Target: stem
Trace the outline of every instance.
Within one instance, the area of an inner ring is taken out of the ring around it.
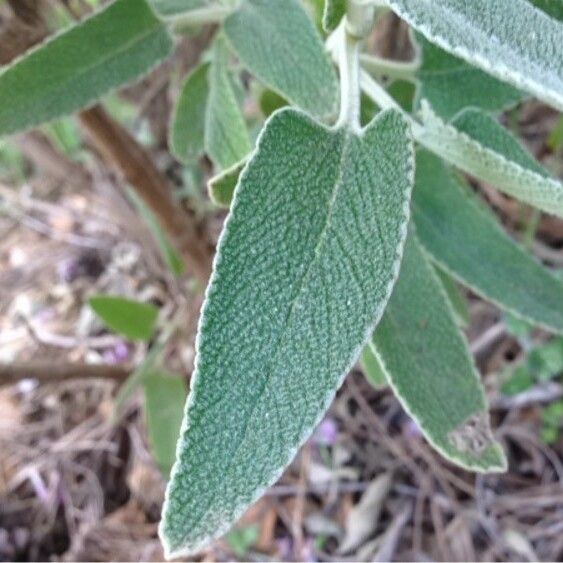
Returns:
[[[173,31],[180,32],[185,28],[189,28],[202,25],[221,23],[227,16],[231,14],[233,10],[232,7],[216,5],[192,10],[178,16],[169,18],[165,20],[172,24]]]
[[[388,77],[393,79],[414,81],[414,75],[419,68],[421,61],[416,59],[408,62],[395,61],[371,55],[363,54],[360,57],[361,65],[371,74],[377,77]]]
[[[339,57],[341,92],[341,106],[340,115],[337,123],[337,127],[347,125],[354,131],[358,131],[361,129],[360,120],[360,85],[359,52],[360,40],[343,28],[342,31],[342,40],[339,51]]]

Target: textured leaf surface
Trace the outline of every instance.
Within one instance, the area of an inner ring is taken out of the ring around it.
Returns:
[[[416,187],[413,198],[413,213],[420,241],[439,264],[476,293],[518,316],[556,332],[563,333],[563,283],[536,261],[507,235],[489,210],[462,184],[462,180],[433,154],[420,150],[417,156]]]
[[[387,386],[387,381],[385,373],[379,360],[371,348],[370,343],[364,347],[361,356],[360,361],[363,372],[368,382],[376,389],[380,389],[383,387]]]
[[[323,29],[327,32],[332,32],[337,28],[346,12],[346,0],[325,0],[325,4],[322,21]]]
[[[153,457],[164,476],[168,477],[175,459],[176,444],[180,431],[187,391],[185,383],[180,377],[157,371],[153,371],[145,375],[143,379],[145,402],[145,412],[149,441]]]
[[[173,154],[179,159],[185,162],[198,158],[204,151],[205,120],[207,104],[209,93],[208,79],[209,63],[203,63],[191,72],[182,86],[181,93],[176,105],[172,121],[170,144]]]
[[[454,278],[439,267],[435,269],[436,273],[447,296],[453,312],[460,327],[464,328],[468,326],[470,322],[470,314],[468,302]]]
[[[285,0],[281,2],[273,2],[269,0],[243,0],[240,9],[227,18],[224,24],[225,31],[235,51],[242,62],[256,77],[289,101],[315,116],[328,117],[337,114],[338,91],[335,73],[318,33],[298,0]]]
[[[158,314],[158,310],[154,305],[120,297],[107,295],[98,295],[89,299],[89,303],[94,311],[109,328],[131,340],[147,340],[152,336],[157,318]]]
[[[228,55],[224,40],[220,37],[215,44],[212,64],[208,72],[209,86],[209,97],[205,114],[205,143],[206,151],[215,164],[222,169],[229,168],[244,158],[251,150],[249,135],[234,87],[233,79],[230,75],[228,67]]]
[[[164,26],[155,16],[144,0],[118,0],[82,22],[48,40],[20,58],[0,73],[0,135],[32,127],[82,108],[115,88],[131,81],[147,71],[172,51],[172,41]]]
[[[468,109],[459,114],[449,125],[434,114],[427,104],[423,102],[421,113],[424,129],[419,138],[421,143],[464,171],[508,194],[551,214],[563,216],[563,184],[548,176],[547,172],[525,151],[517,139],[490,116],[478,110]]]
[[[219,206],[227,208],[230,207],[233,197],[235,189],[242,171],[247,162],[247,158],[238,163],[209,180],[208,187],[209,194],[212,201]]]
[[[563,26],[558,22],[533,6],[525,0],[455,0],[387,0],[392,9],[425,37],[442,48],[504,81],[509,82],[563,111]]]
[[[404,118],[397,111],[382,113],[359,137],[343,129],[327,129],[296,110],[284,109],[272,116],[259,140],[257,151],[243,171],[222,238],[200,325],[195,373],[176,464],[168,490],[160,533],[169,556],[195,551],[211,538],[224,532],[267,487],[271,486],[322,417],[347,371],[353,365],[386,304],[398,270],[406,228],[413,169],[413,150]]]
[[[446,457],[460,466],[477,471],[496,471],[505,469],[505,460],[502,450],[492,436],[485,394],[462,335],[459,331],[441,285],[414,236],[409,236],[405,249],[400,275],[384,315],[373,337],[372,348],[384,368],[387,378],[407,412],[415,419],[428,441]]]
[[[421,49],[422,63],[416,74],[418,84],[416,97],[417,101],[415,105],[419,107],[420,99],[427,99],[434,111],[447,121],[461,110],[470,106],[489,111],[500,111],[515,104],[523,99],[524,94],[512,86],[496,79],[481,70],[450,54],[428,41],[422,35],[417,35],[416,40]]]

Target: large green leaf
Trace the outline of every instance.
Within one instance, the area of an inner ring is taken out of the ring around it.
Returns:
[[[168,476],[175,459],[176,444],[180,431],[187,391],[185,383],[181,377],[158,371],[152,371],[144,375],[143,381],[145,401],[145,413],[150,444],[153,457],[163,475]]]
[[[242,63],[260,80],[292,103],[316,116],[323,117],[335,116],[337,109],[338,91],[335,73],[318,34],[312,23],[298,0],[285,0],[281,2],[273,2],[269,0],[242,0],[240,8],[227,18],[224,24],[225,32]]]
[[[446,52],[427,40],[421,35],[417,35],[416,40],[420,44],[422,64],[416,74],[418,81],[415,106],[418,106],[421,99],[427,99],[436,113],[447,120],[463,109],[470,106],[489,111],[499,111],[515,104],[523,99],[524,94],[512,86],[496,79],[481,70]]]
[[[563,216],[563,184],[549,176],[547,172],[526,152],[517,139],[490,116],[477,109],[467,109],[457,116],[449,125],[433,113],[427,103],[422,103],[421,115],[424,127],[417,134],[417,138],[423,145],[466,172],[510,195],[534,206],[548,213]]]
[[[442,48],[504,81],[509,82],[563,111],[563,25],[523,0],[386,0],[397,14],[428,39]]]
[[[82,108],[115,88],[131,81],[144,73],[171,52],[172,41],[163,24],[155,17],[145,0],[117,0],[84,21],[53,37],[24,55],[2,71],[0,75],[0,135],[32,127]]]
[[[556,332],[563,333],[563,283],[537,262],[522,248],[509,238],[488,209],[463,185],[462,180],[437,157],[426,151],[419,151],[417,156],[416,187],[413,198],[413,213],[420,241],[439,264],[463,283],[482,296],[518,316]]]
[[[382,113],[360,136],[345,129],[327,129],[299,111],[284,108],[272,116],[260,137],[257,150],[242,173],[220,245],[201,320],[198,341],[196,367],[176,463],[169,486],[160,533],[169,557],[195,551],[210,539],[224,532],[267,487],[273,484],[325,412],[349,368],[353,365],[385,306],[398,271],[406,229],[413,169],[413,149],[405,119],[396,111]]]
[[[110,329],[132,340],[148,340],[152,336],[157,318],[158,314],[158,310],[154,305],[116,296],[106,295],[98,295],[90,298],[89,303],[93,310]]]
[[[563,0],[530,0],[532,4],[545,12],[552,17],[559,21],[563,21]]]
[[[198,158],[204,151],[205,119],[209,92],[208,79],[209,63],[202,63],[189,74],[184,83],[173,114],[170,131],[170,149],[176,157],[184,162],[188,162]]]
[[[252,150],[248,132],[234,87],[233,81],[228,68],[228,55],[224,39],[220,36],[215,43],[212,63],[208,72],[209,88],[208,102],[205,113],[205,144],[206,152],[218,167],[222,169],[227,169],[241,160]]]
[[[506,469],[506,462],[501,448],[494,440],[490,427],[487,403],[481,383],[463,338],[458,328],[440,283],[414,236],[409,236],[398,280],[384,315],[372,341],[372,349],[383,367],[388,381],[406,410],[417,422],[428,441],[447,458],[465,468],[477,471],[497,471]]]

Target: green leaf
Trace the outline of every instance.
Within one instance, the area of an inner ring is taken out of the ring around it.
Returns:
[[[374,334],[371,347],[384,369],[387,378],[406,411],[413,417],[430,443],[445,457],[464,468],[476,471],[501,471],[506,469],[506,461],[501,448],[492,436],[485,393],[463,338],[459,331],[440,283],[414,236],[408,238],[398,281],[381,322]]]
[[[405,119],[396,111],[384,112],[359,135],[344,129],[326,128],[299,111],[284,108],[272,116],[260,137],[257,149],[241,176],[219,248],[200,324],[195,372],[176,463],[169,486],[160,532],[168,557],[193,552],[226,530],[267,487],[272,485],[323,416],[346,373],[355,362],[384,309],[397,274],[405,235],[413,169],[413,149]]]
[[[559,21],[563,21],[563,0],[529,0],[531,3],[552,17]]]
[[[368,382],[377,390],[386,387],[388,383],[384,370],[379,360],[372,350],[370,345],[368,343],[363,350],[360,359],[361,366],[364,374]]]
[[[90,104],[108,92],[137,78],[169,54],[173,46],[170,36],[163,25],[155,16],[144,0],[116,0],[116,1],[70,29],[49,39],[19,58],[0,73],[0,99],[4,101],[0,106],[0,136],[35,126],[77,110]]]
[[[242,0],[240,8],[226,19],[224,26],[226,34],[242,63],[261,81],[293,104],[318,117],[333,117],[337,114],[338,92],[336,76],[318,33],[298,0],[285,0],[281,2],[273,2],[269,0]]]
[[[455,174],[435,156],[426,151],[419,151],[417,158],[416,187],[413,198],[413,215],[420,241],[441,267],[481,296],[518,316],[556,332],[563,332],[563,283],[538,263],[522,248],[509,238],[490,211],[484,207]]]
[[[275,111],[290,104],[281,96],[275,92],[269,89],[264,89],[259,98],[259,103],[260,109],[262,113],[265,117],[269,117]]]
[[[230,168],[222,172],[208,181],[208,189],[211,200],[217,205],[221,207],[229,208],[231,204],[236,186],[240,175],[248,159],[244,159],[234,165]]]
[[[155,11],[159,16],[167,18],[179,16],[189,11],[208,6],[211,4],[210,0],[150,0],[150,3]]]
[[[511,83],[563,111],[563,26],[557,21],[531,5],[525,0],[435,0],[386,0],[393,10],[430,41],[447,51],[503,81]]]
[[[148,303],[144,303],[116,296],[104,295],[90,297],[89,304],[93,310],[108,327],[115,332],[120,334],[131,340],[138,340],[145,341],[150,339],[153,334],[158,314],[158,309],[153,305]]]
[[[226,542],[237,557],[242,559],[259,539],[260,533],[260,528],[256,525],[255,525],[234,529],[226,535]]]
[[[164,476],[168,477],[175,459],[176,445],[180,431],[187,391],[185,383],[181,377],[158,371],[154,371],[146,374],[143,379],[145,402],[145,413],[149,440],[152,454],[157,465]]]
[[[346,0],[325,0],[325,4],[322,23],[324,31],[331,32],[335,30],[346,13]]]
[[[464,328],[468,326],[470,322],[470,315],[468,303],[466,297],[462,293],[455,280],[447,273],[439,267],[435,269],[436,273],[447,296],[453,312],[460,327]]]
[[[552,178],[523,148],[515,137],[500,125],[490,116],[478,110],[470,109],[465,110],[454,119],[451,124],[447,124],[434,114],[428,105],[423,102],[421,112],[424,127],[417,138],[423,145],[466,172],[512,196],[551,214],[563,216],[563,184]]]
[[[493,112],[500,111],[516,104],[524,98],[524,94],[515,88],[492,77],[484,72],[460,59],[451,55],[425,39],[422,35],[417,34],[416,39],[421,49],[422,64],[416,74],[418,80],[415,107],[418,107],[422,99],[428,100],[435,112],[447,121],[464,108],[470,106]]]
[[[208,72],[209,88],[209,95],[205,115],[205,145],[207,154],[219,168],[226,169],[243,159],[252,149],[246,124],[234,90],[233,81],[228,68],[228,55],[224,40],[220,37],[215,41],[212,64]]]
[[[195,160],[204,152],[204,143],[206,112],[209,90],[208,79],[209,63],[203,63],[198,66],[189,74],[182,87],[174,112],[171,125],[170,147],[173,154],[181,161],[188,162]]]

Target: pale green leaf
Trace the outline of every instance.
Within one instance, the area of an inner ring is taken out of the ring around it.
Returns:
[[[225,531],[266,488],[272,485],[323,416],[343,378],[356,360],[387,302],[398,270],[406,229],[413,170],[413,149],[405,119],[396,111],[384,112],[359,136],[345,129],[327,129],[299,111],[284,108],[272,116],[260,137],[257,149],[241,176],[219,248],[199,330],[196,365],[178,456],[169,487],[160,531],[168,557],[191,553]]]
[[[181,377],[159,371],[153,371],[144,375],[143,381],[145,402],[145,414],[151,451],[157,465],[164,476],[168,477],[175,459],[176,445],[180,431],[187,391],[185,383]]]
[[[556,332],[563,333],[563,282],[535,260],[522,248],[509,238],[492,214],[447,166],[429,152],[419,151],[417,158],[416,187],[413,198],[413,214],[419,239],[438,264],[481,296],[518,316]]]
[[[208,185],[208,189],[211,200],[217,205],[226,208],[230,207],[236,186],[240,175],[248,159],[244,159],[234,165],[230,168],[222,172],[209,180]]]
[[[470,470],[486,472],[506,470],[506,461],[501,448],[492,436],[485,393],[463,338],[456,324],[445,294],[435,273],[414,236],[409,236],[398,280],[387,308],[372,340],[372,349],[382,365],[388,380],[406,411],[415,419],[428,441],[444,456],[455,463]]]
[[[238,102],[228,67],[228,56],[224,40],[220,37],[215,42],[211,66],[208,72],[209,88],[208,102],[205,113],[205,146],[207,154],[219,168],[225,169],[229,168],[244,158],[251,150],[251,146],[248,132],[241,109]]]
[[[209,63],[203,63],[194,69],[188,76],[183,85],[174,112],[171,125],[170,147],[173,154],[181,161],[188,162],[198,158],[204,151],[205,120],[207,104],[209,93],[208,79]]]
[[[327,32],[331,32],[335,30],[346,13],[346,0],[325,0],[325,4],[322,21],[323,29]]]
[[[464,328],[468,326],[470,322],[470,315],[469,306],[466,298],[457,284],[455,279],[441,268],[437,267],[436,269],[436,273],[447,296],[453,312],[460,327]]]
[[[368,382],[377,390],[386,387],[388,384],[384,370],[379,360],[373,351],[370,345],[368,343],[363,350],[360,359],[360,363],[364,374]]]
[[[90,104],[108,92],[137,78],[169,54],[172,49],[172,41],[164,25],[158,20],[144,0],[117,0],[82,22],[51,38],[17,59],[0,73],[0,136],[32,127],[72,112]]]
[[[154,305],[116,296],[106,295],[98,295],[90,298],[89,303],[92,309],[109,328],[115,332],[120,334],[131,340],[140,340],[144,341],[150,339],[153,334],[158,314],[158,310]]]
[[[563,111],[563,25],[523,0],[386,0],[397,14],[428,39],[443,49],[482,69],[503,81],[511,83]]]
[[[420,44],[422,64],[416,73],[418,82],[415,106],[418,107],[422,99],[428,100],[435,112],[443,118],[448,120],[464,108],[471,106],[494,112],[500,111],[514,105],[523,99],[524,94],[512,86],[496,79],[481,70],[446,52],[427,40],[421,35],[417,34],[416,41]]]
[[[162,17],[176,17],[181,15],[188,11],[206,7],[211,4],[211,0],[149,0],[153,8],[158,15]]]
[[[338,91],[335,72],[316,29],[298,0],[285,0],[281,2],[273,2],[269,0],[242,0],[240,8],[225,20],[224,29],[234,49],[241,61],[258,79],[292,103],[316,116],[329,118],[337,113]]]
[[[516,138],[499,124],[490,116],[478,110],[468,109],[459,114],[449,125],[433,113],[428,104],[423,102],[421,112],[424,127],[417,136],[419,141],[425,146],[462,170],[512,196],[551,214],[563,216],[563,184],[548,176],[547,172],[524,150]]]

